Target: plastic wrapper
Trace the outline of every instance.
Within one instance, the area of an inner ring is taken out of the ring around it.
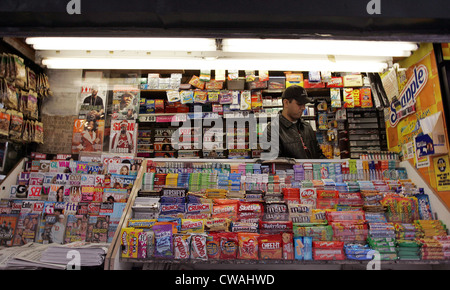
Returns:
[[[259,234],[253,233],[238,233],[237,237],[238,237],[239,248],[238,255],[238,259],[243,259],[256,260],[259,258],[258,255],[259,252],[258,247],[258,240]]]
[[[235,233],[218,233],[218,234],[220,238],[220,259],[228,260],[232,259],[236,259],[238,250],[238,241],[237,234]]]
[[[226,218],[210,218],[212,219],[207,219],[205,223],[205,231],[211,232],[212,231],[218,232],[223,231],[229,231],[230,221],[231,223],[230,219]]]
[[[180,232],[183,233],[200,233],[204,232],[205,224],[205,220],[203,219],[182,219],[181,222],[181,228]]]
[[[219,259],[221,254],[220,247],[221,247],[220,242],[221,238],[220,237],[217,233],[209,233],[206,240],[206,246],[208,259]]]
[[[155,248],[154,257],[157,258],[173,258],[173,243],[172,238],[173,236],[172,225],[169,225],[166,224],[162,225],[155,225],[153,226],[153,230],[155,233]]]
[[[173,237],[174,259],[184,260],[189,259],[190,255],[190,249],[191,235],[187,234],[174,234]]]
[[[207,239],[207,235],[205,234],[194,234],[191,236],[191,240],[190,247],[191,245],[190,258],[193,260],[208,260],[207,249],[206,243]]]

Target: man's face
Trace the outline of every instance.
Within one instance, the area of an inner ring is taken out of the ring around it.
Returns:
[[[124,133],[122,134],[126,133],[127,129],[127,125],[126,124],[122,124],[121,127],[121,133]]]
[[[285,99],[284,101],[283,99],[283,111],[286,111],[286,115],[289,120],[290,118],[290,121],[295,121],[300,119],[302,115],[305,108],[305,104],[299,104],[295,99],[291,100],[289,100]]]
[[[130,94],[124,94],[122,97],[122,102],[126,104],[127,105],[129,105],[131,103],[132,97]]]
[[[93,89],[92,92],[92,96],[96,96],[98,92],[97,90]]]

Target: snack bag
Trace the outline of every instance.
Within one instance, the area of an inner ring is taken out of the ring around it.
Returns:
[[[344,89],[344,108],[354,108],[355,106],[354,100],[353,97],[353,88],[348,88]]]
[[[209,233],[206,240],[206,246],[208,259],[219,259],[220,257],[220,236],[216,233]]]
[[[246,259],[257,260],[258,258],[258,240],[259,234],[255,233],[238,233],[238,240],[239,246],[238,259]]]
[[[153,230],[155,233],[155,249],[154,256],[157,258],[173,258],[173,253],[172,230],[172,225],[166,224],[158,224],[153,226]]]
[[[190,249],[191,235],[187,234],[177,234],[173,236],[174,240],[174,258],[177,259],[181,260],[185,259],[189,259],[190,255]]]
[[[220,92],[218,91],[208,91],[207,93],[208,101],[211,103],[218,103],[219,101],[219,96]]]
[[[147,258],[149,258],[153,257],[155,248],[155,234],[153,230],[144,230],[147,236]]]
[[[180,93],[178,91],[174,90],[168,90],[166,93],[168,102],[177,102],[181,100]]]
[[[193,234],[191,238],[191,249],[190,258],[194,260],[206,260],[208,259],[206,243],[207,235],[205,234]]]
[[[285,232],[281,234],[282,236],[283,246],[282,244],[283,250],[283,259],[286,260],[293,260],[294,258],[294,250],[293,237],[293,233],[289,232]]]
[[[231,233],[223,232],[225,233],[220,233],[218,234],[220,238],[220,259],[230,260],[231,259],[236,259],[238,250],[238,241],[237,234],[235,233]]]
[[[275,260],[281,260],[282,258],[282,239],[281,234],[261,234],[258,239],[260,259],[264,260],[268,259]]]
[[[0,109],[0,135],[8,137],[9,133],[10,121],[11,117],[9,113],[4,109]]]
[[[147,235],[144,231],[140,231],[138,234],[138,247],[137,258],[143,259],[147,258]]]

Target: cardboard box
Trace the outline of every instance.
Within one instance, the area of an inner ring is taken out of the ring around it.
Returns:
[[[353,75],[347,75],[343,77],[344,87],[358,87],[363,86],[363,78],[361,74],[357,74]]]
[[[436,113],[423,119],[419,120],[423,135],[416,137],[415,140],[417,156],[419,158],[424,156],[445,154],[448,153],[448,145],[445,136],[444,124],[443,121],[442,113],[440,111]]]

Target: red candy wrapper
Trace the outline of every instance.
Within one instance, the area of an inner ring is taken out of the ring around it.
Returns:
[[[245,259],[256,260],[259,258],[258,255],[258,240],[259,234],[253,233],[238,233],[238,240],[239,246],[238,259]]]
[[[220,250],[220,236],[216,233],[211,233],[207,236],[206,243],[207,253],[208,259],[219,259],[221,251]]]
[[[230,260],[231,259],[236,259],[238,250],[238,241],[237,234],[235,233],[231,233],[226,232],[222,233],[219,233],[220,239],[220,259]]]
[[[208,258],[207,254],[206,241],[207,236],[203,234],[195,234],[191,236],[191,253],[190,258],[196,260],[207,260]]]
[[[190,255],[190,245],[191,235],[181,235],[176,234],[178,235],[174,235],[174,253],[175,259],[179,259],[181,260],[185,259],[189,259]]]

